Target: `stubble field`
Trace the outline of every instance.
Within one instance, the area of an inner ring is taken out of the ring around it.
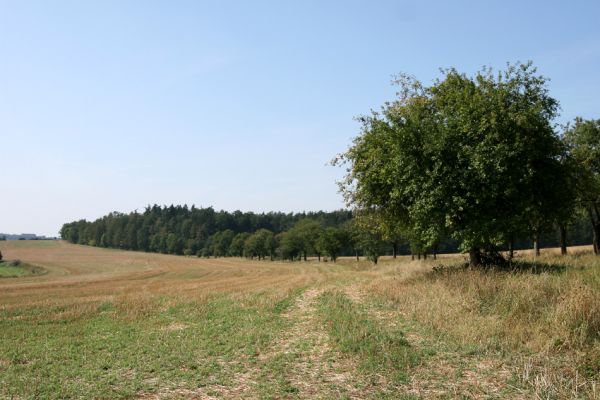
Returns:
[[[0,242],[4,257],[44,268],[46,274],[0,279],[0,398],[136,398],[140,399],[203,398],[600,398],[600,260],[584,252],[562,258],[548,251],[533,268],[520,271],[482,271],[459,268],[462,257],[446,257],[438,260],[412,261],[405,257],[384,260],[377,266],[347,258],[337,263],[252,261],[232,258],[204,259],[94,248],[55,241]],[[530,260],[525,251],[521,259]]]

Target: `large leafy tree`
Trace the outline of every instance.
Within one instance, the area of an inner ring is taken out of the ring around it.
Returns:
[[[568,125],[564,135],[565,141],[569,147],[570,154],[574,163],[576,190],[578,202],[588,215],[590,220],[593,232],[594,253],[599,254],[600,249],[599,245],[600,235],[600,120],[585,120],[581,118],[576,118],[573,124]]]
[[[545,79],[529,64],[508,65],[505,71],[498,73],[486,68],[471,77],[452,69],[443,71],[443,76],[428,87],[408,76],[400,76],[397,82],[400,88],[397,100],[384,106],[381,112],[360,118],[362,131],[348,151],[336,161],[348,164],[347,175],[341,186],[349,204],[358,209],[373,210],[399,225],[425,248],[433,247],[440,238],[448,235],[458,240],[463,250],[469,252],[471,265],[482,263],[482,251],[489,252],[507,240],[507,236],[530,231],[543,218],[548,220],[554,211],[549,207],[556,204],[551,188],[556,182],[545,177],[560,168],[561,145],[552,122],[558,112],[558,102],[548,95]]]

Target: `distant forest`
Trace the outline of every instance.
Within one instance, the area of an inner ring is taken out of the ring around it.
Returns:
[[[64,224],[60,232],[62,238],[72,243],[94,246],[170,254],[191,255],[202,257],[225,257],[230,256],[256,258],[300,259],[309,256],[327,255],[334,259],[338,256],[375,255],[411,254],[411,245],[407,240],[399,239],[394,242],[382,240],[373,246],[372,240],[361,235],[360,228],[354,222],[352,211],[347,210],[292,213],[274,212],[264,213],[215,211],[212,207],[202,208],[183,206],[161,206],[147,206],[143,212],[132,212],[128,214],[114,212],[92,222],[81,220]],[[569,245],[591,244],[592,234],[588,221],[582,217],[569,226],[567,236]],[[540,239],[541,247],[555,247],[559,245],[559,230],[546,232]],[[458,252],[458,242],[448,238],[441,241],[434,251],[439,253]],[[515,241],[515,248],[531,248],[532,242],[528,237]]]

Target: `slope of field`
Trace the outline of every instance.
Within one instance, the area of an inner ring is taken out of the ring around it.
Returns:
[[[346,259],[338,263],[253,261],[238,259],[204,259],[103,249],[50,241],[0,242],[3,256],[45,268],[46,275],[0,279],[0,398],[352,398],[597,398],[600,363],[600,261],[586,253],[563,257],[547,254],[535,268],[519,272],[479,271],[443,267],[460,264],[463,258],[454,256],[435,261],[412,261],[408,258],[386,259],[378,266]]]

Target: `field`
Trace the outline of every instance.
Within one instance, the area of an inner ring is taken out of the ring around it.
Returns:
[[[47,271],[42,275],[0,279],[0,398],[132,398],[137,399],[194,398],[600,398],[600,260],[584,251],[563,258],[548,250],[533,267],[519,271],[483,271],[458,268],[464,260],[459,256],[448,256],[435,260],[385,259],[377,266],[347,258],[336,263],[252,261],[232,258],[204,259],[94,248],[52,241],[0,242],[5,259],[18,259]],[[521,260],[531,260],[525,251]]]

